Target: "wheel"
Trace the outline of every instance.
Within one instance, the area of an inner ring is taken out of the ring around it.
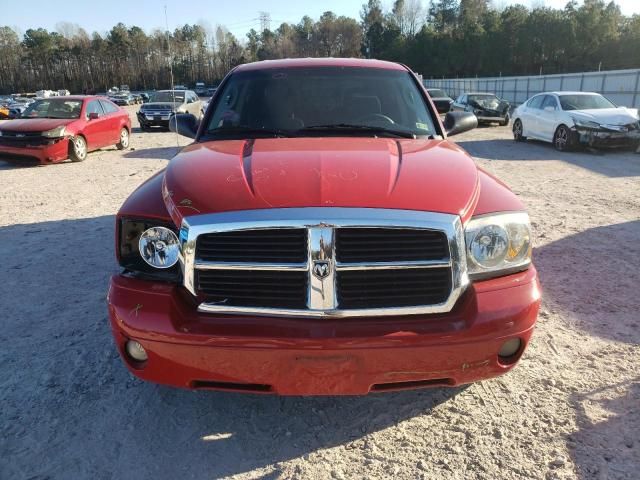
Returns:
[[[573,133],[564,125],[560,125],[557,129],[554,135],[553,140],[553,144],[557,151],[570,151],[575,148],[575,137]]]
[[[128,130],[126,128],[122,128],[120,132],[119,143],[115,144],[118,150],[123,150],[127,148],[128,148],[130,139]]]
[[[513,132],[514,140],[518,142],[526,141],[527,137],[523,136],[523,125],[520,119],[516,119],[513,125]]]
[[[500,126],[506,126],[508,125],[510,121],[510,117],[509,114],[506,114],[505,118],[501,121],[499,123]]]
[[[85,138],[81,136],[78,136],[70,140],[69,157],[74,162],[81,162],[85,160],[87,156],[87,144]]]

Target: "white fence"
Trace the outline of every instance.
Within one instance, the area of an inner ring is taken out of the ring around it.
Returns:
[[[636,108],[640,108],[640,69],[622,70],[551,75],[471,78],[424,79],[425,86],[429,88],[442,88],[450,97],[455,98],[464,92],[486,92],[493,93],[515,105],[521,104],[534,94],[547,91],[589,91],[601,93],[617,105]]]

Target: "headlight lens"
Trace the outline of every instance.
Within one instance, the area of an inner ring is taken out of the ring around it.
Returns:
[[[145,262],[151,266],[156,268],[163,269],[169,268],[176,264],[178,260],[180,251],[179,240],[175,233],[169,229],[164,227],[153,227],[143,232],[139,241],[139,252]]]
[[[529,217],[526,213],[507,213],[473,218],[467,225],[465,229],[465,237],[467,253],[468,272],[471,279],[494,277],[510,273],[527,268],[531,261],[531,237]]]
[[[602,127],[600,124],[596,122],[573,117],[574,122],[575,126],[589,128],[593,128],[597,129]]]
[[[164,267],[159,268],[154,265],[147,262],[141,249],[141,241],[143,234],[152,229],[160,227],[170,231],[175,235],[177,234],[172,223],[162,221],[155,219],[139,219],[122,217],[118,221],[118,236],[117,240],[118,256],[119,263],[124,269],[126,274],[159,280],[173,282],[181,282],[181,270],[179,262],[170,267],[168,260]],[[165,261],[170,259],[165,256]]]
[[[65,131],[65,126],[60,126],[55,128],[48,131],[42,132],[42,136],[49,138],[53,138],[64,137],[66,132]]]

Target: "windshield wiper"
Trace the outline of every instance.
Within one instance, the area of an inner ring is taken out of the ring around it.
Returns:
[[[259,128],[240,126],[235,127],[221,127],[207,130],[204,134],[213,136],[222,135],[222,136],[229,135],[264,135],[278,137],[291,137],[292,133],[291,131],[279,129]]]
[[[409,138],[413,139],[417,138],[415,134],[411,132],[403,130],[398,130],[381,127],[342,123],[340,124],[312,125],[295,131],[295,133],[307,132],[308,131],[332,131],[345,132],[349,131],[354,132],[369,132],[378,135],[387,135],[405,138]]]

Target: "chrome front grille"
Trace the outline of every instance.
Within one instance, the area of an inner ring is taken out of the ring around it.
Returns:
[[[446,312],[450,310],[468,282],[461,225],[458,216],[435,213],[376,209],[335,208],[331,207],[256,210],[185,217],[181,230],[182,260],[185,287],[204,301],[198,306],[201,312],[282,316],[337,317],[399,315]]]

